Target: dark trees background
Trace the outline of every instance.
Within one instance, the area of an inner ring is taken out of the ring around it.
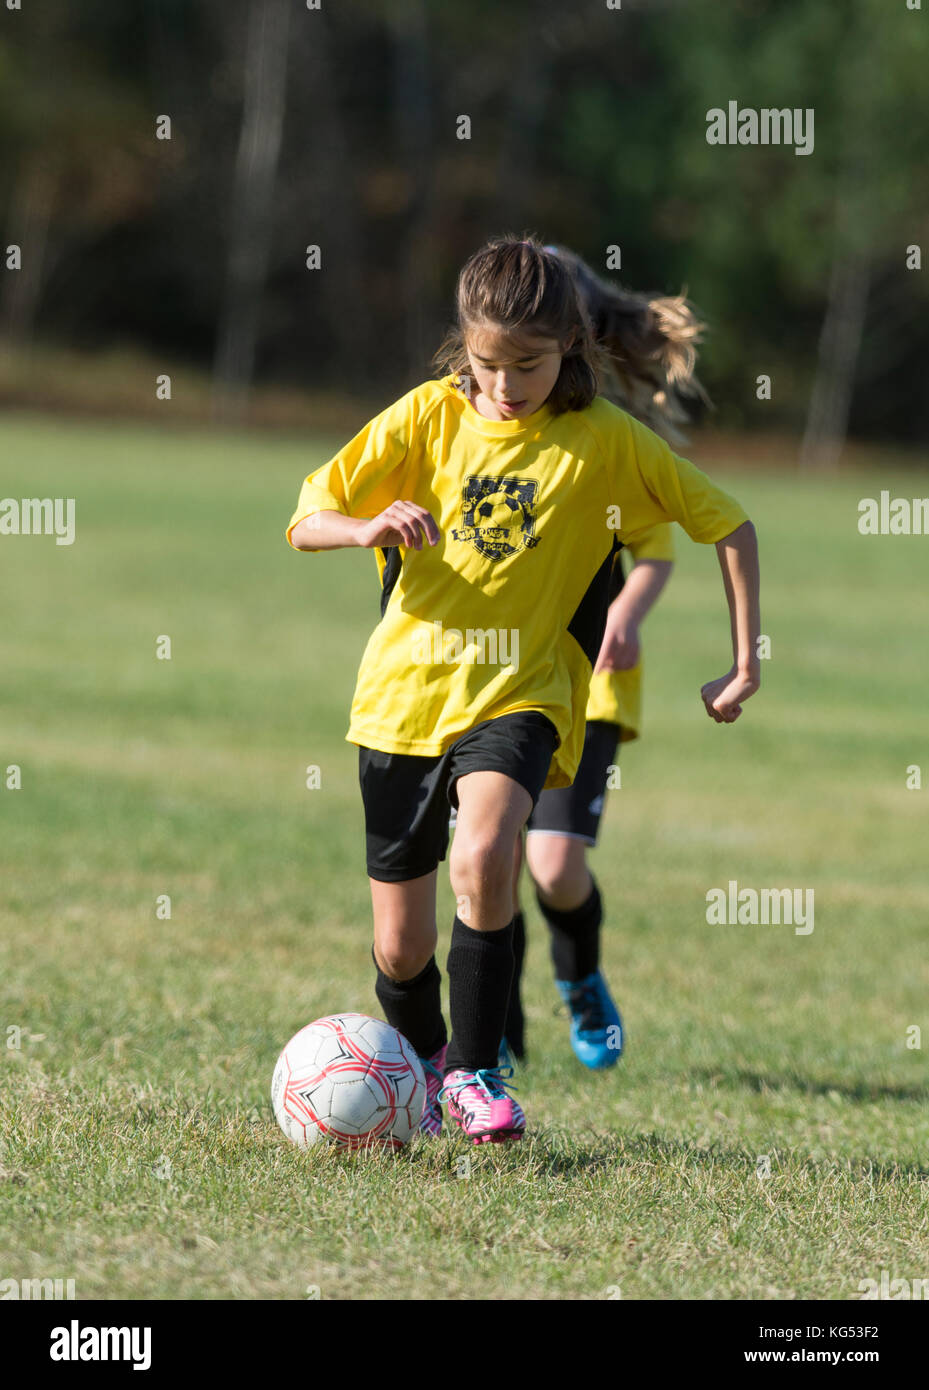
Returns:
[[[213,369],[217,410],[228,417],[243,408],[250,382],[329,388],[388,399],[431,373],[429,360],[450,317],[455,275],[466,256],[491,233],[527,230],[571,246],[604,271],[607,245],[622,246],[621,280],[637,288],[673,293],[684,284],[710,325],[701,368],[723,425],[769,424],[803,433],[802,458],[811,465],[833,462],[845,433],[917,442],[929,437],[929,316],[925,272],[907,268],[907,247],[928,245],[929,14],[898,0],[626,0],[618,12],[599,0],[470,0],[465,8],[429,0],[268,0],[127,0],[127,5],[25,1],[22,11],[0,10],[0,238],[22,248],[22,266],[0,276],[0,334],[11,352],[37,340],[84,350],[129,343]],[[713,147],[706,142],[706,112],[733,99],[743,107],[814,108],[815,152],[802,158],[789,147]],[[773,399],[759,411],[754,380],[763,373],[773,377]],[[171,140],[155,139],[157,117],[170,116]],[[320,246],[321,269],[307,269],[307,246]],[[471,121],[470,139],[457,138],[462,115]]]

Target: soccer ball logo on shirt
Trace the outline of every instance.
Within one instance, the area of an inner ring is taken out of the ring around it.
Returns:
[[[535,480],[472,475],[466,478],[462,493],[463,526],[452,530],[453,539],[471,542],[479,553],[489,560],[496,561],[537,545],[534,511],[539,485]]]

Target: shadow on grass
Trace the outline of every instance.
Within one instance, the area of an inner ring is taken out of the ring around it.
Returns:
[[[880,1084],[865,1081],[845,1082],[834,1080],[818,1080],[790,1073],[781,1076],[746,1070],[733,1071],[704,1068],[688,1071],[687,1078],[720,1087],[741,1087],[758,1093],[791,1090],[804,1094],[825,1096],[836,1095],[843,1099],[858,1102],[870,1102],[886,1100],[926,1102],[929,1098],[929,1084],[917,1085]]]
[[[414,1165],[423,1160],[453,1177],[463,1158],[472,1155],[466,1176],[482,1169],[549,1176],[589,1175],[643,1164],[662,1173],[715,1167],[756,1178],[758,1154],[717,1141],[706,1143],[673,1139],[654,1133],[629,1135],[561,1130],[545,1127],[528,1132],[519,1144],[473,1146],[456,1137],[409,1148],[404,1155]],[[805,1172],[821,1181],[831,1175],[844,1176],[853,1181],[897,1181],[908,1178],[929,1180],[929,1167],[850,1156],[821,1159],[789,1150],[772,1149],[773,1178],[795,1176]]]

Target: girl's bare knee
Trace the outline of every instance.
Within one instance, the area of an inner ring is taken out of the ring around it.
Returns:
[[[534,834],[527,837],[526,857],[532,877],[544,901],[559,910],[568,910],[581,904],[590,893],[591,878],[586,862],[584,842],[561,835]]]
[[[450,865],[450,873],[453,891],[457,897],[465,896],[470,897],[512,893],[514,867],[513,850],[509,843],[488,836],[474,835],[461,837],[457,836]]]
[[[387,932],[376,933],[375,948],[375,956],[378,967],[388,978],[399,981],[409,980],[420,974],[435,953],[436,939],[429,943],[404,939],[402,934]]]

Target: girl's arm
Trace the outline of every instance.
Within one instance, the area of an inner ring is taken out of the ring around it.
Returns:
[[[620,592],[610,606],[604,635],[594,672],[630,670],[638,663],[640,654],[639,627],[661,593],[671,573],[673,562],[669,560],[643,559],[635,563]]]
[[[742,702],[756,692],[760,685],[760,660],[758,654],[758,640],[760,633],[758,552],[755,527],[747,520],[729,535],[716,543],[730,614],[733,654],[733,665],[726,675],[702,686],[701,694],[709,716],[717,722],[731,723],[741,715]]]
[[[439,539],[439,530],[431,514],[425,509],[411,502],[401,500],[392,503],[374,518],[353,518],[334,510],[317,511],[298,522],[291,533],[291,543],[296,549],[305,551],[328,550],[355,546],[370,548],[402,545],[420,551],[424,535],[433,546]]]

